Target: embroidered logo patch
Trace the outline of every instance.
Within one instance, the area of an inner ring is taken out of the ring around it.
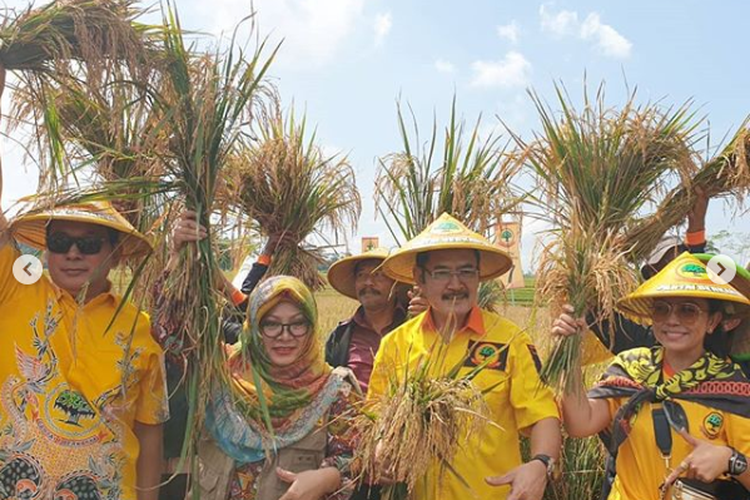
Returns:
[[[717,438],[722,428],[724,420],[723,416],[720,412],[713,411],[704,418],[702,425],[702,431],[709,439],[713,439]]]
[[[530,353],[536,369],[537,373],[541,373],[542,367],[542,363],[539,356],[535,345],[531,344],[527,344],[527,347]]]
[[[676,269],[676,274],[680,277],[687,279],[697,280],[702,281],[707,279],[708,277],[705,266],[701,265],[697,263],[687,263]]]
[[[469,351],[469,355],[465,361],[464,366],[471,367],[476,367],[482,365],[486,368],[503,371],[506,367],[507,363],[508,351],[506,344],[481,341],[479,342],[471,342],[468,347]]]

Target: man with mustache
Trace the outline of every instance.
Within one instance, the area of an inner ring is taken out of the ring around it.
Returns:
[[[403,324],[384,339],[376,356],[367,399],[387,398],[393,393],[391,384],[402,382],[426,356],[434,359],[429,372],[437,377],[447,376],[454,367],[461,366],[459,377],[480,367],[480,371],[472,381],[483,394],[488,407],[490,421],[482,430],[461,443],[450,465],[451,472],[439,477],[437,468],[429,473],[424,481],[419,481],[413,497],[418,500],[456,500],[468,498],[522,500],[540,500],[561,446],[561,437],[558,412],[551,390],[542,386],[539,376],[540,363],[530,337],[517,326],[499,315],[479,309],[477,302],[479,282],[500,276],[511,268],[511,259],[506,253],[447,214],[443,214],[424,231],[389,257],[382,265],[383,272],[392,279],[417,284],[429,306],[428,310]],[[530,437],[531,460],[523,464],[519,447],[520,432]],[[389,477],[387,468],[381,477]]]
[[[388,249],[377,248],[361,254],[344,258],[333,264],[328,273],[328,281],[334,289],[346,296],[359,301],[360,305],[352,317],[340,323],[330,335],[326,344],[326,361],[333,367],[344,366],[349,367],[355,374],[363,392],[367,392],[375,355],[384,336],[403,323],[407,315],[405,309],[397,302],[396,281],[387,277],[378,268],[389,254]]]

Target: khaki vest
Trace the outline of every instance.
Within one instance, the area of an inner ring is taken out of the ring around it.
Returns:
[[[313,431],[301,440],[285,448],[281,449],[275,457],[266,460],[258,481],[257,500],[278,500],[291,485],[280,480],[275,472],[278,467],[294,472],[318,469],[321,465],[325,457],[327,442],[326,425],[316,427]],[[201,500],[224,500],[228,498],[230,485],[235,467],[233,459],[226,455],[210,437],[206,436],[199,442],[198,453],[198,484]],[[192,492],[185,498],[190,499]]]

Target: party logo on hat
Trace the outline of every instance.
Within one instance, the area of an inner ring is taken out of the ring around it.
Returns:
[[[694,262],[690,262],[681,265],[676,268],[676,272],[679,277],[688,280],[696,282],[704,282],[708,277],[705,266],[701,263]]]

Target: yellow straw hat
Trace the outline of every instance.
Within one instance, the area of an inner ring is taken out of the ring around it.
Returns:
[[[332,287],[342,294],[353,299],[357,300],[354,271],[357,264],[366,260],[376,260],[380,262],[384,261],[390,253],[388,249],[380,247],[366,251],[360,254],[343,258],[335,262],[329,269],[327,276],[328,281]]]
[[[38,249],[46,250],[46,237],[48,224],[52,221],[71,221],[95,224],[116,230],[122,234],[117,244],[117,248],[121,249],[123,258],[137,258],[148,254],[152,249],[151,244],[147,238],[136,230],[109,202],[100,201],[71,205],[67,205],[25,214],[18,217],[10,225],[10,231],[16,241]]]
[[[385,260],[383,268],[385,274],[398,281],[414,284],[413,269],[416,263],[416,257],[418,253],[448,249],[464,249],[475,250],[480,253],[479,272],[479,280],[488,280],[499,276],[507,272],[512,266],[512,261],[509,255],[498,247],[492,244],[481,235],[470,230],[455,218],[444,212],[440,217],[431,224],[421,233],[406,243]]]
[[[704,263],[690,253],[686,252],[676,258],[652,278],[643,283],[637,290],[618,301],[617,307],[626,314],[646,324],[651,324],[651,307],[654,299],[665,297],[692,297],[724,301],[726,315],[733,317],[744,317],[750,315],[750,300],[731,285],[715,282],[710,279]]]

